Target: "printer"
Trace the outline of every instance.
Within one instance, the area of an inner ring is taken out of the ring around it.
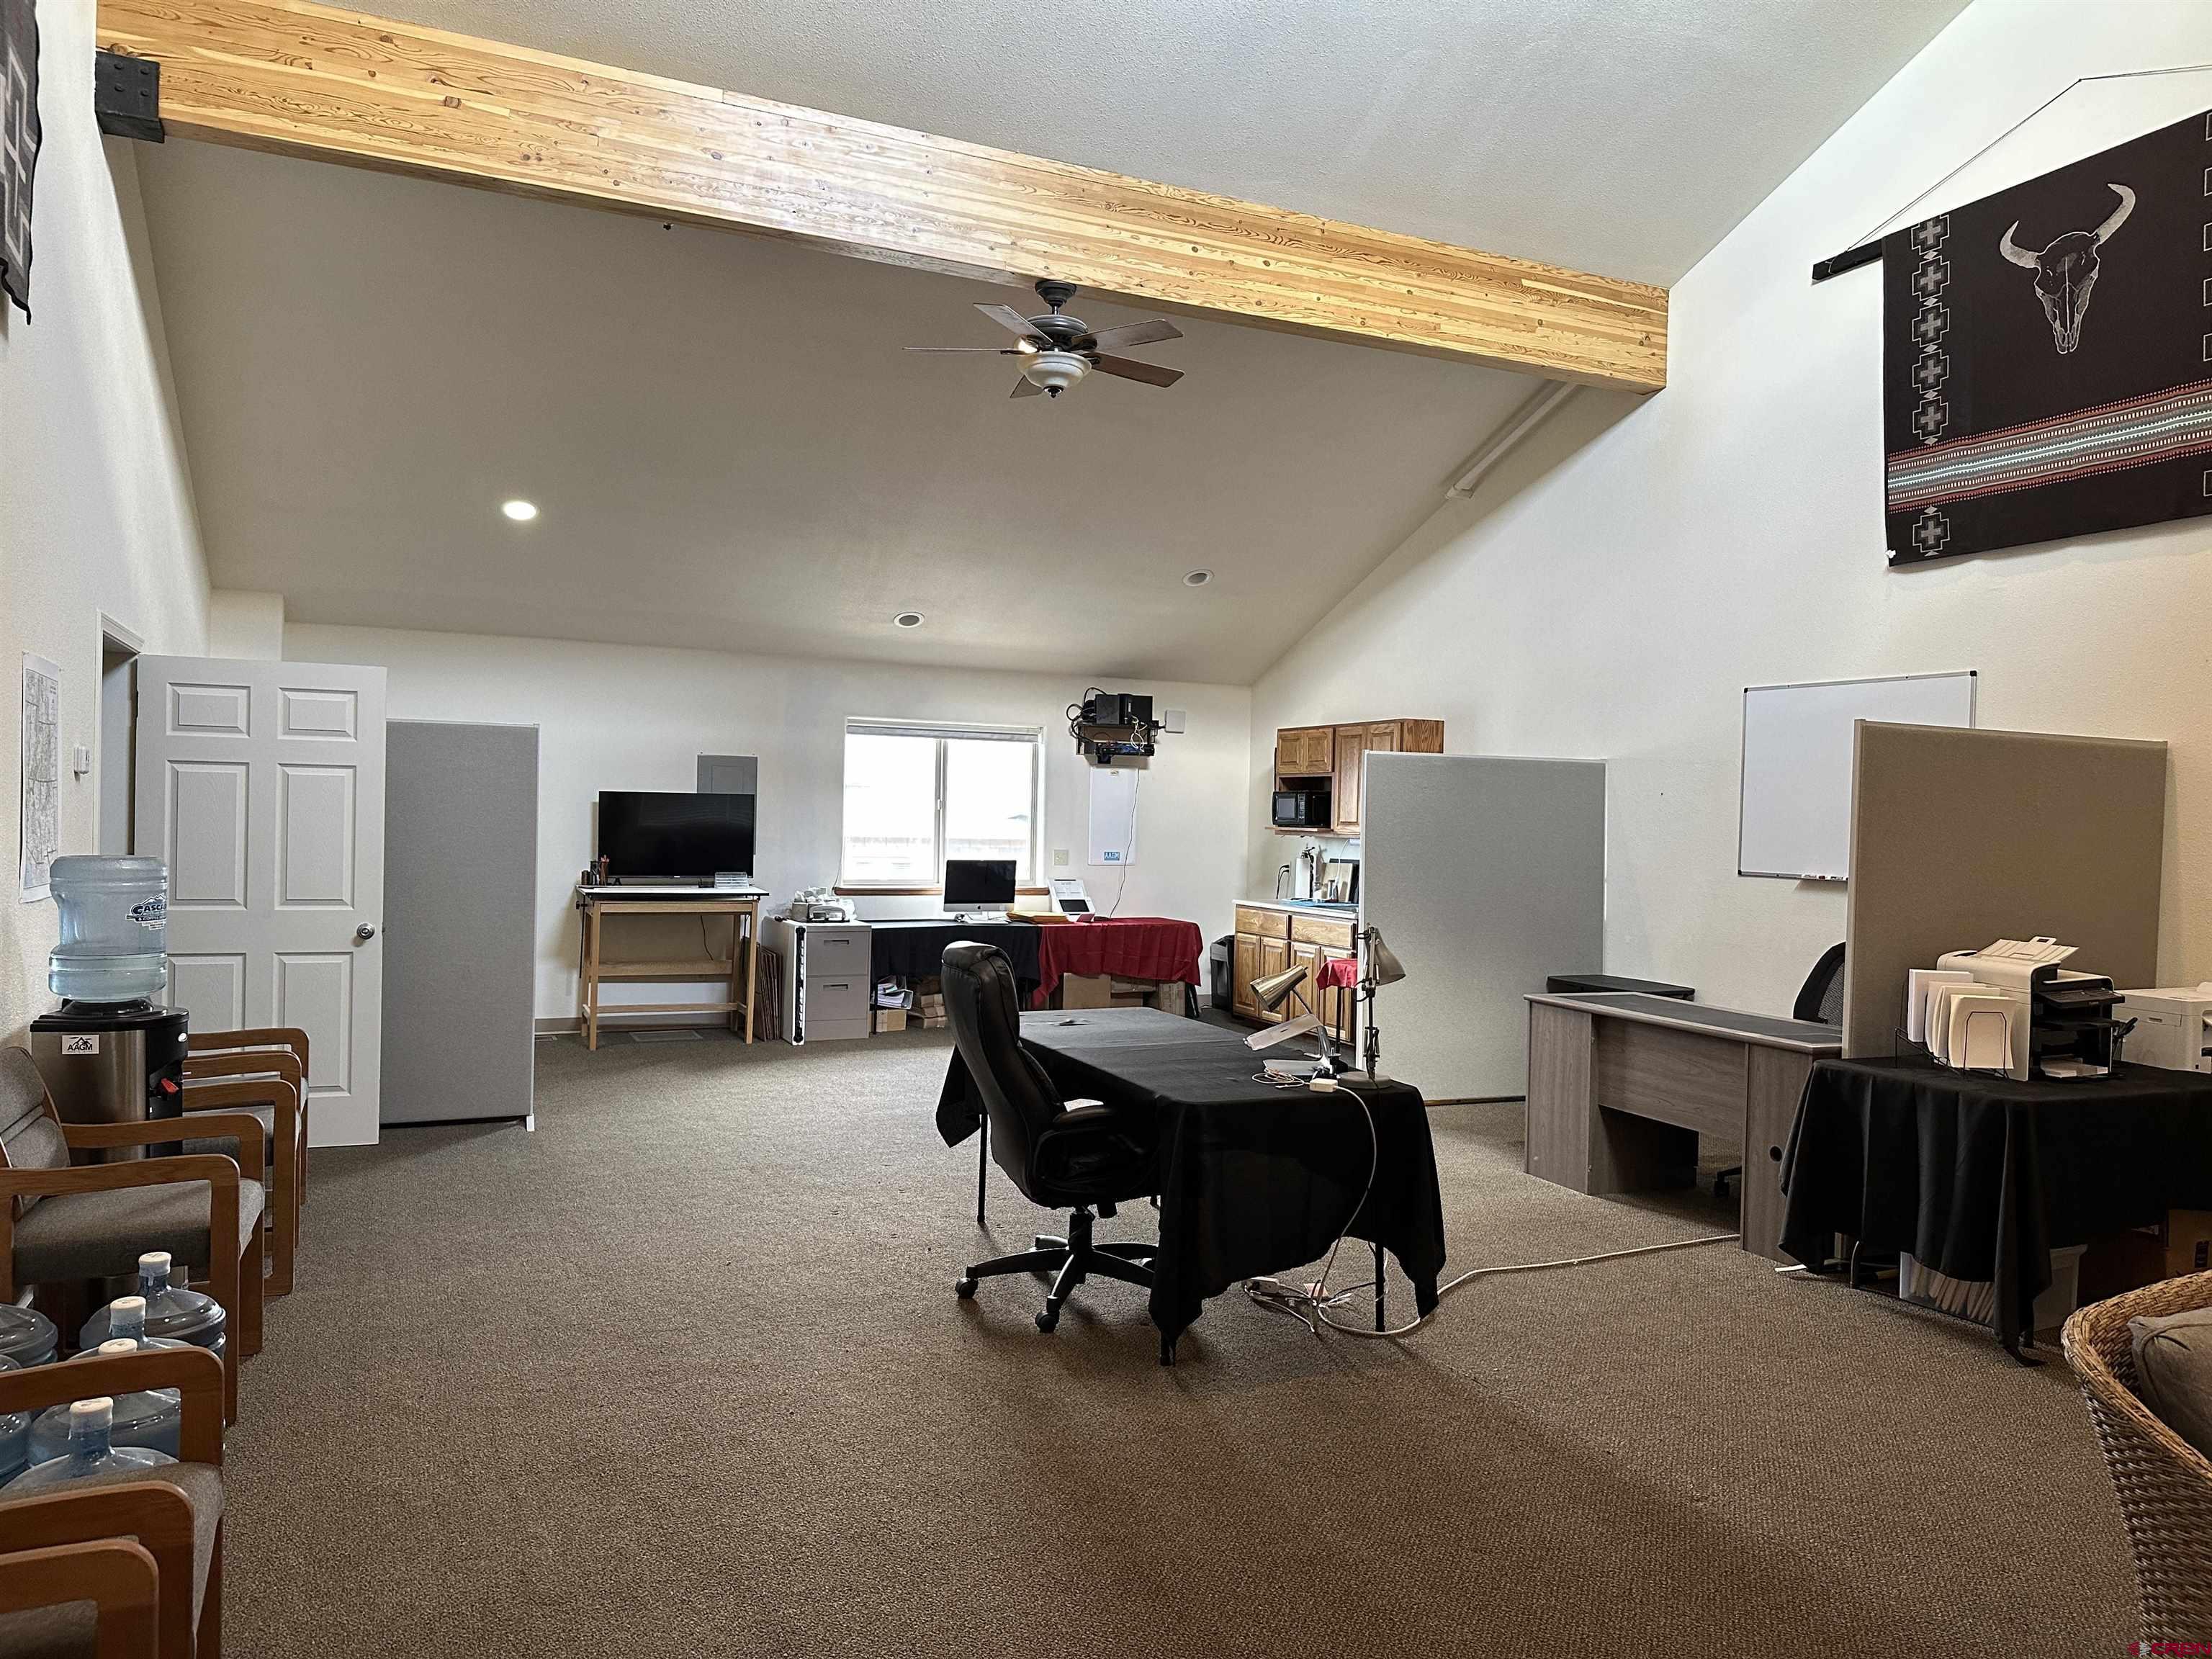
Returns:
[[[2128,1059],[2137,1063],[2178,1070],[2212,1073],[2212,981],[2192,987],[2122,990],[2113,1012],[2137,1022],[2127,1042]]]
[[[1955,1068],[2002,1073],[2016,1079],[2105,1076],[2118,1063],[2122,1041],[2134,1028],[2132,1013],[2115,1012],[2118,996],[2108,977],[2077,972],[2059,966],[2075,950],[2040,936],[2030,941],[1999,940],[1980,950],[1949,952],[1939,957],[1934,973],[1917,971],[1908,978],[1915,1007],[1908,1010],[1908,1030],[1919,1025],[1931,1054]]]

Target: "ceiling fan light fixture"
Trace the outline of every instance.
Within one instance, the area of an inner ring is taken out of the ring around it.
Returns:
[[[1088,359],[1076,353],[1056,349],[1041,350],[1022,366],[1023,377],[1054,398],[1081,380],[1091,368]]]

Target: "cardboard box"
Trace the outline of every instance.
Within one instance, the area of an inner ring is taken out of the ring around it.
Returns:
[[[2166,1231],[2166,1276],[2170,1278],[2212,1270],[2212,1212],[2184,1210],[2169,1211]]]
[[[1062,1009],[1104,1008],[1115,1006],[1115,982],[1109,975],[1063,975],[1054,1001]]]
[[[907,1029],[908,1016],[907,1011],[902,1008],[878,1008],[874,1014],[874,1030],[878,1033],[898,1032]]]

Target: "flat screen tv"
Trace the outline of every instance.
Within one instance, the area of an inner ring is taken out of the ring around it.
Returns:
[[[751,873],[754,858],[756,797],[752,794],[658,792],[604,792],[599,798],[599,842],[600,854],[609,860],[609,876],[617,880],[691,878],[706,880],[723,872]]]

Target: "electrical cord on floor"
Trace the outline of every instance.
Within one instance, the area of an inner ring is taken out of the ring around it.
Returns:
[[[1246,1280],[1246,1294],[1261,1307],[1298,1319],[1317,1337],[1322,1325],[1343,1334],[1366,1340],[1397,1340],[1416,1332],[1432,1320],[1450,1295],[1477,1279],[1581,1267],[1632,1257],[1739,1241],[1741,1233],[1716,1234],[1571,1258],[1478,1267],[1460,1274],[1439,1287],[1435,1306],[1406,1324],[1378,1331],[1344,1323],[1328,1316],[1331,1310],[1346,1305],[1357,1292],[1372,1287],[1372,1279],[1329,1291],[1327,1282],[1352,1221],[1367,1204],[1379,1166],[1379,1140],[1371,1109],[1356,1090],[1340,1088],[1333,1092],[1351,1094],[1361,1105],[1370,1138],[1370,1170],[1360,1198],[1331,1247],[1320,1278],[1310,1286],[1294,1286],[1271,1277]]]

